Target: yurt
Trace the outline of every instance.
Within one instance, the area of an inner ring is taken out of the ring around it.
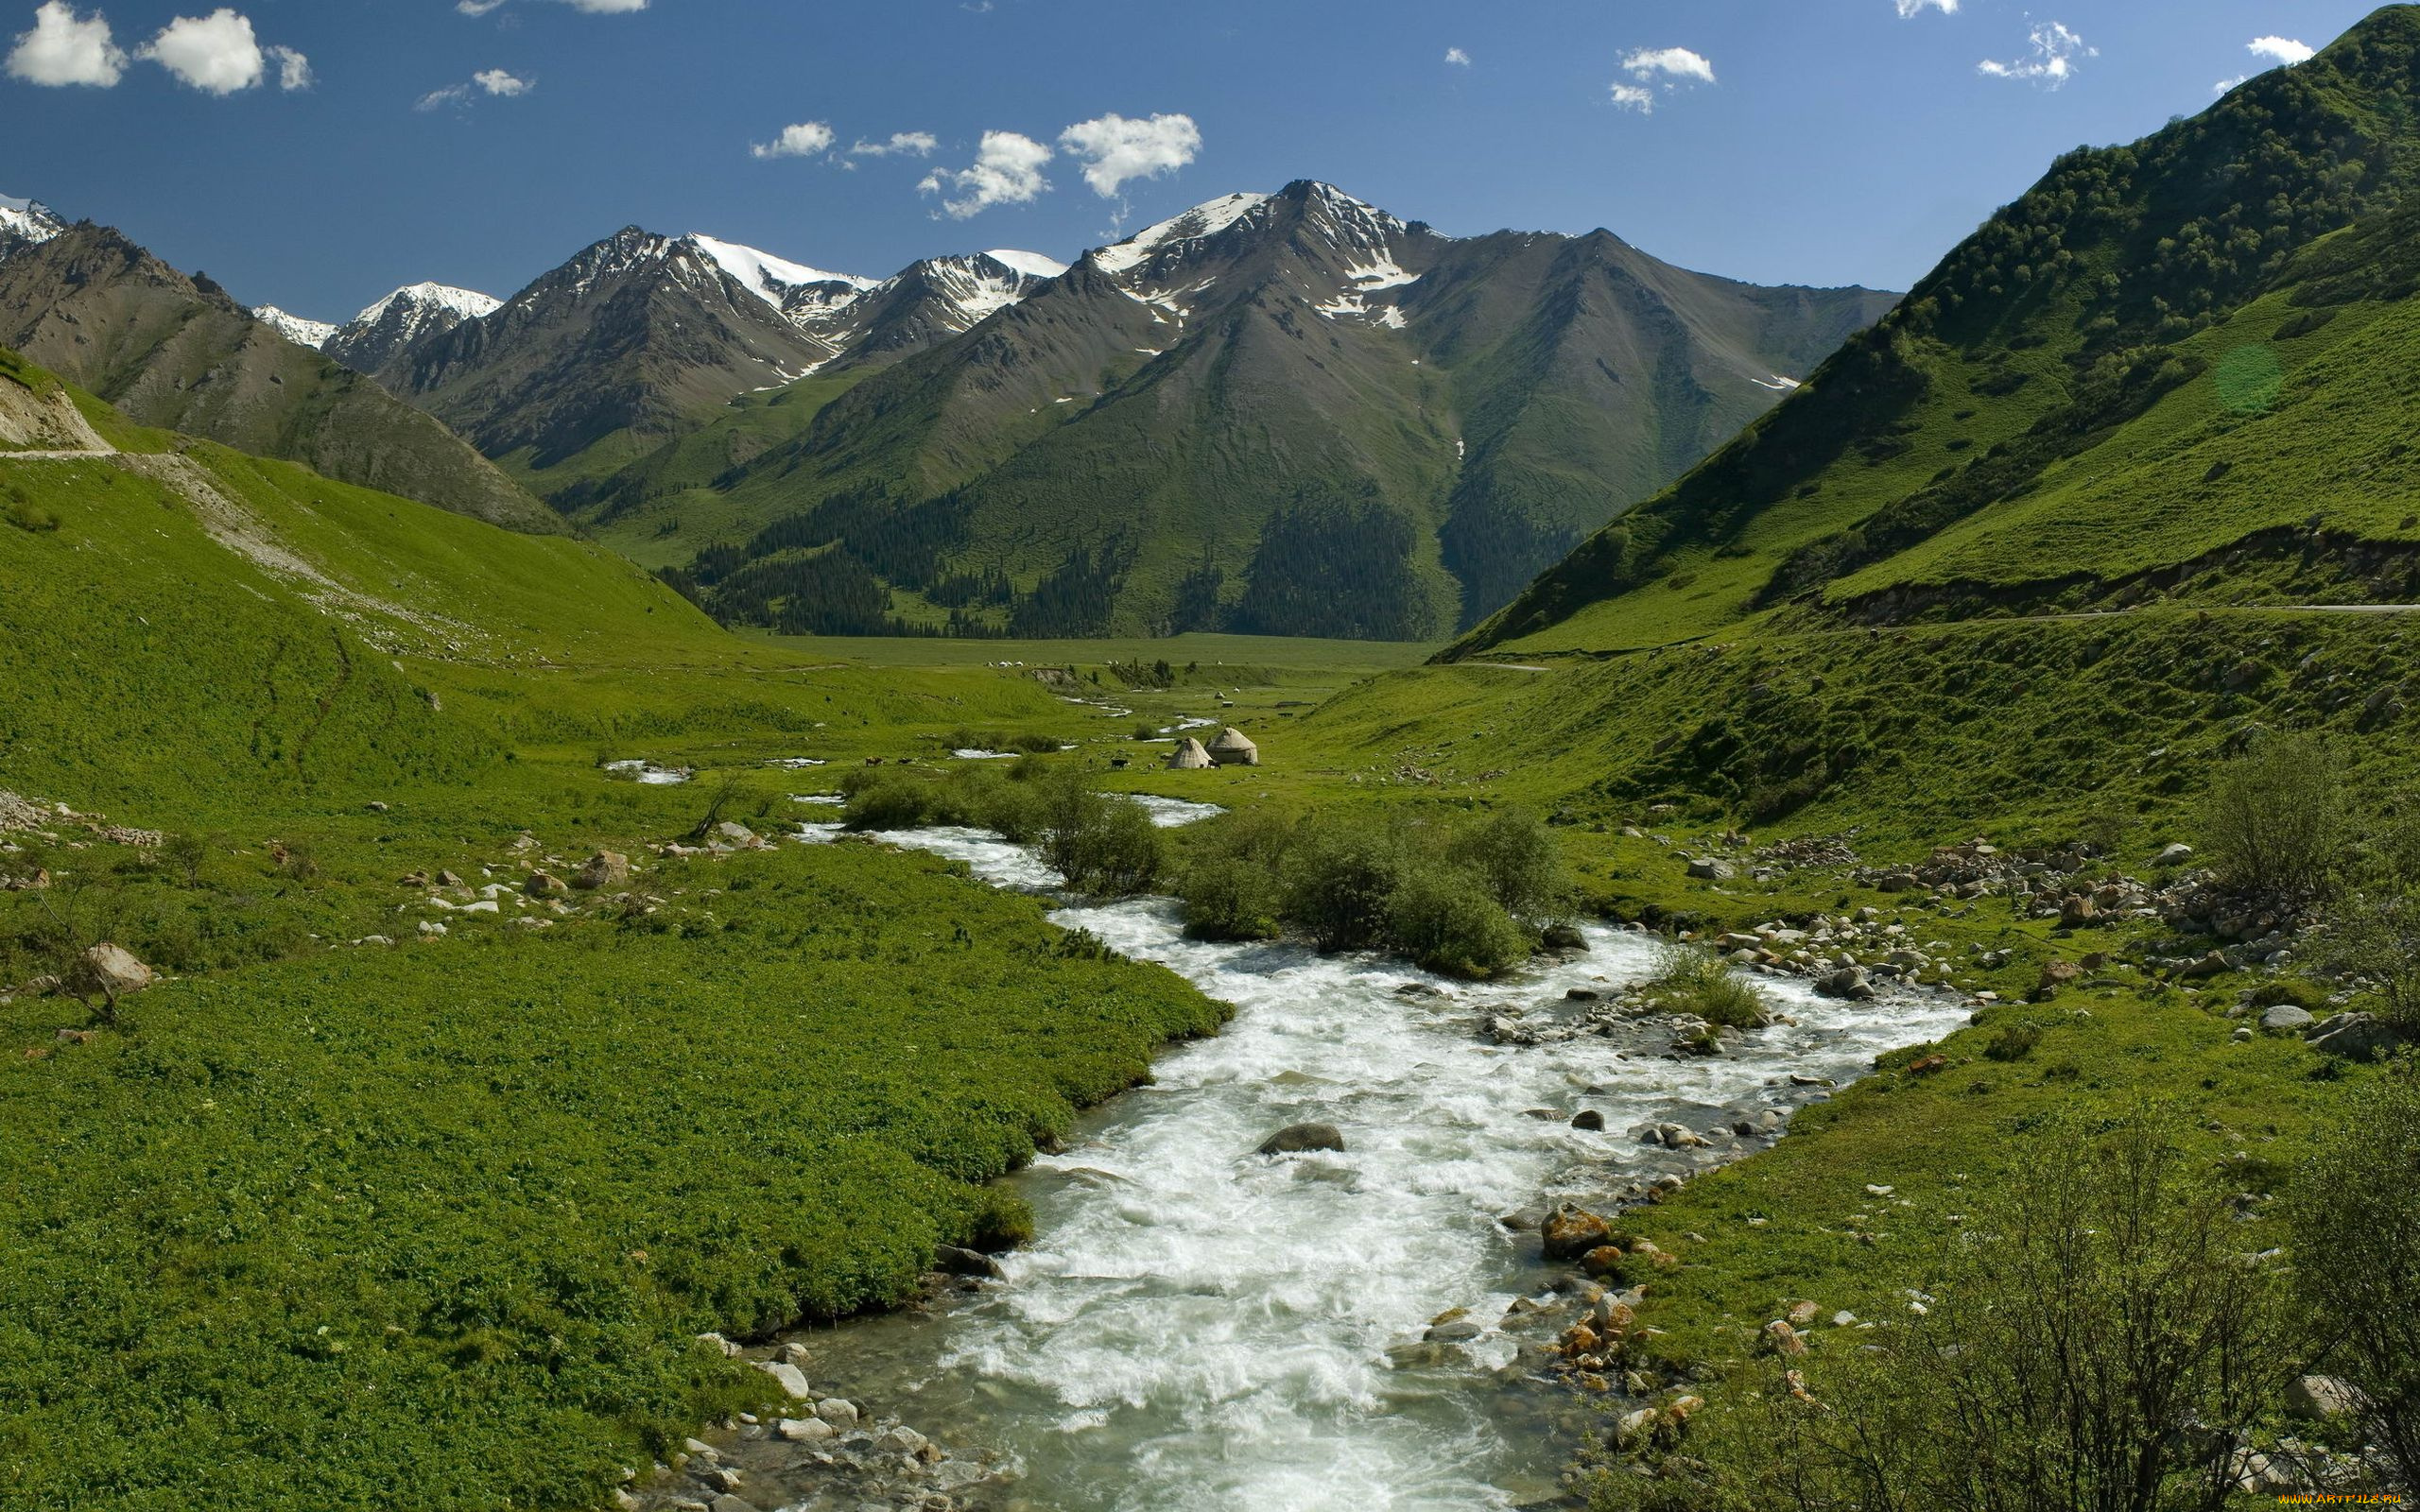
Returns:
[[[1166,762],[1167,769],[1196,770],[1209,768],[1216,765],[1211,755],[1197,738],[1187,737],[1179,742]]]
[[[1206,747],[1210,760],[1218,765],[1258,765],[1257,747],[1238,730],[1229,726]]]

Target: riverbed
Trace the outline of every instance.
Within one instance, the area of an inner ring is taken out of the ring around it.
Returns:
[[[1596,1203],[1680,1161],[1631,1130],[1662,1122],[1723,1132],[1744,1112],[1790,1108],[1868,1070],[1879,1051],[1938,1037],[1964,1019],[1959,999],[1912,993],[1859,1004],[1826,1001],[1790,978],[1759,981],[1790,1022],[1748,1034],[1720,1057],[1675,1057],[1655,1028],[1534,1045],[1498,1044],[1484,1026],[1508,1009],[1546,1025],[1652,972],[1655,936],[1591,925],[1584,950],[1483,987],[1437,979],[1387,957],[1186,940],[1170,901],[1063,905],[1050,917],[1131,956],[1162,963],[1237,1010],[1220,1036],[1174,1049],[1155,1065],[1155,1080],[1088,1114],[1070,1140],[1016,1178],[1038,1217],[1033,1243],[1000,1259],[1004,1277],[932,1308],[807,1334],[817,1385],[873,1402],[962,1454],[986,1454],[1011,1474],[960,1503],[1015,1512],[1463,1512],[1553,1503],[1577,1403],[1527,1376],[1514,1336],[1496,1326],[1516,1297],[1541,1295],[1557,1277],[1537,1259],[1537,1238],[1500,1220],[1564,1197]],[[994,885],[1046,891],[1057,878],[1029,852],[978,831],[929,829],[883,838],[956,858]],[[1336,1125],[1345,1150],[1271,1158],[1253,1153],[1271,1131],[1304,1120]],[[1464,1308],[1481,1333],[1445,1346],[1422,1342],[1433,1318]],[[1601,1132],[1572,1126],[1583,1109],[1602,1115]],[[1199,816],[1162,807],[1162,823]]]

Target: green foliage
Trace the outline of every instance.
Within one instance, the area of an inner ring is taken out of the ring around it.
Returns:
[[[1744,1029],[1761,1027],[1773,1022],[1771,1007],[1755,987],[1703,947],[1676,941],[1667,944],[1659,953],[1656,970],[1642,988],[1665,1011],[1692,1015],[1713,1026]]]
[[[1386,901],[1385,937],[1390,947],[1407,955],[1425,970],[1450,976],[1482,980],[1529,959],[1537,939],[1491,897],[1482,878],[1467,870],[1414,867],[1400,880]]]
[[[1478,876],[1495,903],[1507,914],[1536,925],[1564,918],[1571,903],[1571,885],[1561,850],[1551,830],[1534,814],[1519,808],[1504,808],[1457,831],[1445,850],[1449,860]]]
[[[2366,1438],[2383,1451],[2403,1486],[2420,1486],[2420,1294],[2411,1285],[2411,1260],[2420,1240],[2420,1077],[2409,1064],[2358,1094],[2322,1131],[2316,1151],[2301,1174],[2289,1213],[2304,1285],[2314,1310],[2326,1369],[2350,1378],[2362,1398],[2356,1415]]]
[[[1143,807],[1099,792],[1079,772],[1069,767],[1050,774],[1036,783],[1039,853],[1079,892],[1104,897],[1123,897],[1146,891],[1157,879],[1165,861],[1161,834]]]
[[[1282,875],[1285,919],[1304,930],[1322,951],[1371,949],[1386,938],[1392,899],[1412,869],[1409,833],[1399,826],[1355,816],[1308,820],[1286,854]]]
[[[1698,1435],[1660,1481],[1609,1476],[1601,1507],[1785,1508],[1813,1512],[1878,1507],[1969,1507],[2049,1512],[2083,1506],[2172,1512],[2224,1506],[2237,1476],[2236,1446],[2272,1404],[2293,1365],[2279,1276],[2267,1264],[2245,1262],[2221,1186],[2184,1157],[2157,1121],[2140,1114],[2107,1131],[2079,1122],[2049,1141],[2051,1159],[1996,1193],[1966,1220],[1971,1240],[1944,1254],[1926,1314],[1871,1334],[1873,1353],[1845,1350],[1806,1364],[1806,1398],[1779,1377]]]
[[[2001,1028],[1983,1051],[1985,1057],[1994,1061],[2006,1063],[2025,1059],[2040,1044],[2044,1031],[2039,1024],[2030,1022],[2020,1022],[2008,1024]]]
[[[2303,735],[2274,735],[2261,741],[2248,753],[2218,769],[2200,807],[2200,853],[2214,870],[2221,885],[2244,897],[2287,909],[2309,905],[2329,894],[2352,832],[2342,779],[2342,758],[2323,743]]]
[[[985,1186],[1090,1103],[1137,1080],[1160,1040],[1215,1027],[1218,1008],[1158,969],[1064,953],[1033,902],[968,885],[937,861],[791,846],[718,864],[709,929],[646,932],[586,924],[337,953],[156,988],[128,1005],[136,1031],[45,1056],[62,1005],[30,1000],[0,1011],[0,1502],[33,1512],[124,1505],[303,1512],[391,1504],[398,1485],[430,1510],[596,1504],[623,1466],[668,1452],[699,1420],[762,1400],[763,1380],[692,1349],[690,1335],[711,1328],[737,1336],[908,1297],[936,1243],[1007,1243],[1028,1223],[1014,1200]]]

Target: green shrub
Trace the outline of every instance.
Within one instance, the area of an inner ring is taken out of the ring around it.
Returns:
[[[2254,989],[2253,1005],[2263,1008],[2280,1005],[2290,1005],[2315,1012],[2328,1006],[2328,994],[2323,987],[2307,979],[2288,977],[2272,980]]]
[[[25,500],[16,500],[9,504],[4,513],[0,514],[10,525],[28,532],[44,533],[59,530],[61,521],[56,513]]]
[[[853,784],[843,810],[844,827],[856,832],[914,829],[926,823],[932,808],[932,784],[905,776],[883,776]]]
[[[1560,847],[1550,829],[1534,815],[1524,810],[1506,808],[1455,833],[1445,849],[1452,861],[1478,875],[1499,908],[1517,918],[1538,923],[1550,922],[1564,916],[1569,908],[1572,887]]]
[[[2021,1022],[2004,1026],[1982,1051],[1986,1058],[1997,1062],[2014,1062],[2024,1058],[2037,1046],[2043,1035],[2041,1025],[2031,1022]]]
[[[1184,906],[1185,933],[1192,937],[1215,940],[1254,940],[1275,938],[1281,932],[1281,880],[1274,870],[1244,855],[1214,854],[1197,860],[1184,871],[1177,891]]]
[[[1713,1025],[1745,1029],[1766,1026],[1773,1021],[1768,1004],[1754,986],[1703,948],[1675,940],[1661,949],[1655,973],[1644,986],[1649,995],[1668,1011],[1691,1014]]]
[[[2221,885],[2239,895],[2275,906],[2298,909],[2327,896],[2352,830],[2338,756],[2323,742],[2305,735],[2271,735],[2246,754],[2221,767],[2206,792],[2200,810],[2200,852],[2214,869]]]
[[[1455,868],[1416,868],[1394,887],[1386,904],[1386,943],[1430,971],[1469,979],[1486,979],[1528,958],[1535,937],[1493,899],[1485,881],[1475,873]]]
[[[1409,846],[1402,830],[1357,817],[1352,820],[1308,819],[1288,856],[1284,894],[1284,917],[1288,923],[1305,929],[1322,951],[1370,949],[1386,937],[1391,900],[1406,874]]]
[[[2288,1208],[2290,1229],[2303,1261],[2296,1271],[2317,1312],[2317,1334],[2333,1345],[2332,1368],[2351,1378],[2367,1400],[2358,1414],[2365,1436],[2382,1450],[2405,1486],[2420,1486],[2420,1290],[2412,1286],[2412,1246],[2420,1240],[2420,1078],[2408,1064],[2355,1095],[2304,1172]]]
[[[1099,897],[1123,897],[1146,891],[1157,879],[1164,862],[1163,837],[1146,811],[1133,802],[1101,794],[1072,767],[1053,774],[1037,786],[1035,803],[1040,854],[1078,891]]]

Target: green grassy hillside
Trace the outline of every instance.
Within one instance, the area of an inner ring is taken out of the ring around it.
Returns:
[[[1806,387],[1665,495],[1591,540],[1472,637],[1464,650],[1612,649],[1689,640],[1783,607],[1849,623],[2139,601],[2153,593],[2273,603],[2399,595],[2402,576],[2370,569],[2409,550],[2399,434],[2412,402],[2397,350],[2410,340],[2407,196],[2420,171],[2420,135],[2408,125],[2420,95],[2420,10],[2385,9],[2308,64],[2258,77],[2206,112],[2130,147],[2076,152],[1944,262],[1898,310],[1820,369]],[[2243,563],[2293,561],[2253,592]]]

